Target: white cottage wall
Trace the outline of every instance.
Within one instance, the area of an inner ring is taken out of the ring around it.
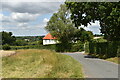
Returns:
[[[54,44],[56,44],[56,41],[52,39],[44,39],[43,41],[43,45]]]

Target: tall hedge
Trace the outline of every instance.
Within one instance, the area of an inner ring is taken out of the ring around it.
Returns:
[[[112,42],[89,42],[89,43],[86,47],[88,48],[85,48],[85,50],[85,51],[89,51],[87,52],[91,54],[99,55],[99,57],[104,58],[115,57],[119,55],[120,55],[120,41],[116,41]],[[88,50],[86,50],[86,49],[90,49]],[[88,46],[89,45],[89,48]]]

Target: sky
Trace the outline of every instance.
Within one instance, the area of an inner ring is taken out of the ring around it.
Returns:
[[[53,14],[53,13],[57,12],[60,7],[61,6],[59,5],[64,3],[64,0],[53,0],[49,1],[45,0],[33,0],[35,1],[31,0],[5,0],[1,2],[2,6],[1,5],[2,9],[0,12],[0,31],[3,31],[12,32],[14,36],[38,36],[45,35],[49,32],[45,30],[45,27],[50,18]],[[93,31],[94,34],[99,34],[100,32],[99,22],[97,21],[94,23],[90,23],[93,25],[88,25],[88,27],[80,26],[83,27],[87,30],[92,31]]]

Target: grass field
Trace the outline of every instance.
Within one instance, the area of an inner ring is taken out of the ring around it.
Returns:
[[[81,68],[82,66],[78,63],[80,62],[78,62],[71,57],[66,55],[60,54],[53,51],[47,50],[27,49],[29,50],[16,50],[17,54],[13,55],[9,57],[3,57],[2,62],[3,62],[2,67],[2,72],[3,70],[2,74],[3,78],[83,78],[82,68]]]

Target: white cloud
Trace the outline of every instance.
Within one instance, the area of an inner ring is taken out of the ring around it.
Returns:
[[[36,20],[36,19],[39,15],[40,14],[35,14],[23,13],[13,13],[12,12],[11,17],[14,21],[21,22],[27,22]]]
[[[41,14],[45,14],[52,13],[58,10],[59,6],[61,3],[57,2],[32,2],[28,1],[30,2],[2,2],[2,10],[4,11],[8,11],[20,13],[25,13],[38,14],[38,13]]]
[[[24,28],[28,26],[28,23],[18,23],[17,27],[22,28]]]
[[[46,23],[50,20],[46,18],[44,18],[43,22]]]
[[[2,23],[7,22],[24,22],[22,23],[26,22],[35,21],[36,20],[38,16],[41,16],[39,14],[35,14],[23,13],[14,13],[14,12],[9,15],[11,16],[6,16],[2,14],[0,14],[0,21],[4,22]]]
[[[92,23],[91,21],[91,26],[89,23],[87,27],[83,26],[84,25],[80,26],[81,27],[88,31],[91,31],[95,34],[99,34],[100,32],[100,28],[99,21],[95,21],[95,23]]]
[[[0,14],[0,20],[2,20],[3,14]]]
[[[65,2],[65,0],[4,0],[1,2],[16,2],[14,3],[21,2]]]
[[[0,20],[2,23],[2,30],[11,30],[15,33],[17,34],[18,29],[19,31],[19,32],[23,33],[25,30],[29,31],[34,30],[33,34],[34,33],[37,33],[35,32],[40,30],[42,34],[42,30],[44,34],[45,32],[45,31],[44,27],[46,26],[46,22],[50,21],[48,19],[49,13],[51,14],[57,11],[59,7],[59,5],[62,3],[56,2],[33,2],[29,0],[28,2],[24,2],[23,0],[5,0],[3,1],[2,2],[2,11],[9,12],[9,15],[5,16],[4,12],[3,14],[0,14],[0,19],[2,20]],[[48,15],[47,18],[46,18],[43,17],[47,17],[43,15]],[[39,18],[45,18],[43,19],[43,20]]]
[[[44,1],[46,0],[4,0],[4,1],[2,0],[2,11],[5,12],[9,12],[8,14],[10,15],[5,16],[5,14],[0,14],[0,18],[2,23],[2,29],[5,30],[9,31],[9,30],[15,33],[16,34],[26,33],[23,31],[34,31],[31,33],[35,33],[35,34],[39,32],[40,30],[40,35],[42,32],[45,33],[45,31],[44,27],[46,26],[46,22],[47,22],[50,20],[48,19],[50,15],[49,16],[49,12],[51,14],[57,11],[59,7],[62,3],[57,1],[55,2],[45,2],[48,0]],[[32,34],[29,32],[28,32],[24,35],[28,34]],[[48,16],[43,16],[46,15]],[[36,2],[33,2],[34,1]],[[47,18],[44,18],[45,17]]]
[[[10,21],[10,17],[9,16],[5,16],[2,14],[0,14],[0,21],[3,22],[9,22]]]
[[[93,26],[99,26],[99,21],[95,21],[95,23],[90,22],[92,23],[90,24],[92,25],[88,24],[88,27]]]

